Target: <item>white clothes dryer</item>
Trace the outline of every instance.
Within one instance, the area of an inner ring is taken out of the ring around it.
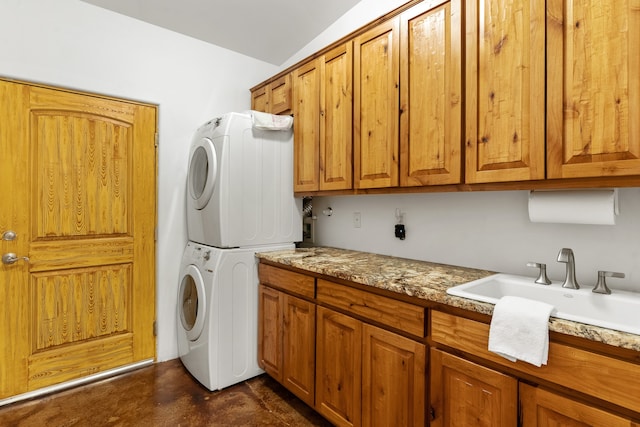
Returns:
[[[294,244],[284,244],[251,249],[220,249],[189,242],[183,254],[178,295],[178,343],[179,355],[184,365],[194,378],[211,391],[220,389],[256,376],[263,372],[258,365],[257,347],[258,311],[258,281],[256,252],[293,249]]]
[[[187,189],[187,214],[188,240],[202,244],[222,248],[245,247],[286,242],[302,241],[302,199],[293,197],[293,138],[291,130],[260,130],[253,127],[251,113],[229,113],[209,121],[196,131],[191,145]]]

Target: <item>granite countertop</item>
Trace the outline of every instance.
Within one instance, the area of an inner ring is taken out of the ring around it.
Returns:
[[[492,271],[475,269],[408,259],[357,251],[324,247],[314,247],[272,252],[262,252],[257,254],[258,258],[307,271],[345,280],[426,300],[489,315],[492,315],[494,305],[464,298],[448,295],[445,291],[451,287],[491,275]],[[571,335],[619,347],[640,351],[640,336],[632,334],[551,317],[549,327],[550,331]]]

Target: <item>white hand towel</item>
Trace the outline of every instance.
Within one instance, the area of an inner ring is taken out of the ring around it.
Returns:
[[[287,130],[291,128],[293,123],[293,117],[285,115],[277,115],[251,110],[252,124],[254,128],[262,130]]]
[[[520,297],[505,296],[499,300],[494,309],[490,327],[488,349],[512,361],[521,360],[532,364],[538,367],[547,363],[549,339],[548,328],[549,317],[554,308],[552,305]]]

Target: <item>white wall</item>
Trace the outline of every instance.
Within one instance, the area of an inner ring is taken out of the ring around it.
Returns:
[[[248,89],[278,71],[275,66],[75,0],[0,0],[0,76],[54,85],[159,104],[159,179],[157,271],[158,360],[165,360],[177,357],[175,313],[180,259],[187,240],[185,217],[185,187],[190,139],[196,128],[210,118],[227,111],[241,111],[250,108],[250,95]]]
[[[325,31],[318,36],[290,58],[284,63],[282,69],[292,65],[347,35],[359,28],[385,14],[408,2],[410,0],[362,0],[346,13]]]
[[[319,197],[313,198],[313,212],[318,218],[316,222],[316,244],[365,251],[402,257],[532,276],[538,272],[525,266],[530,261],[546,263],[549,277],[553,280],[564,280],[565,265],[556,261],[559,250],[564,247],[573,248],[576,260],[576,272],[578,280],[585,288],[596,284],[598,269],[626,273],[626,279],[608,279],[609,288],[640,291],[640,188],[619,189],[620,214],[616,219],[616,225],[589,225],[530,223],[528,216],[528,192],[522,191],[388,195],[372,195]],[[406,239],[402,241],[394,237],[395,213],[397,207],[405,214]],[[361,228],[354,228],[353,212],[361,213]],[[323,215],[322,210],[332,207],[333,216]]]

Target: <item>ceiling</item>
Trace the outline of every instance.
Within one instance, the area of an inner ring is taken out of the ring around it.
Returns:
[[[202,40],[275,65],[280,65],[311,41],[361,0],[165,0],[82,0],[87,2],[176,32]]]

